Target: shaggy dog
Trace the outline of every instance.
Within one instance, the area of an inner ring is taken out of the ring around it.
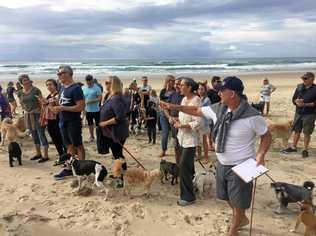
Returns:
[[[131,196],[131,192],[132,188],[137,186],[142,185],[144,186],[146,191],[145,196],[149,196],[150,189],[152,184],[154,180],[160,178],[160,170],[158,169],[147,171],[140,168],[130,168],[124,171],[123,172],[122,165],[125,163],[121,160],[115,160],[113,168],[113,175],[116,177],[121,176],[122,173],[123,175],[124,183],[124,187],[123,191],[124,195],[126,195]]]
[[[16,138],[21,138],[25,137],[26,134],[19,130],[19,129],[16,125],[11,118],[5,118],[1,123],[1,129],[0,127],[1,133],[1,145],[4,146],[6,140],[7,140],[11,143],[12,142],[14,142],[18,139]]]
[[[284,148],[288,147],[288,141],[290,138],[292,132],[293,122],[292,120],[287,122],[281,123],[275,123],[271,121],[268,121],[268,128],[272,136],[272,142],[276,141],[274,140],[277,139],[282,139],[283,144]]]
[[[313,190],[315,186],[313,182],[309,181],[305,181],[302,186],[295,185],[282,182],[271,183],[271,187],[274,188],[277,200],[279,201],[280,205],[276,211],[275,212],[275,213],[280,214],[282,214],[284,209],[288,206],[289,203],[294,203],[304,201],[308,202],[312,204],[313,200]]]
[[[193,181],[193,185],[195,193],[197,193],[198,197],[201,198],[206,196],[207,190],[211,191],[216,182],[215,175],[214,171],[210,169],[206,171],[201,173],[197,173],[194,178]]]
[[[174,163],[170,162],[166,162],[168,161],[162,159],[160,163],[161,181],[161,183],[165,183],[163,182],[164,178],[167,182],[168,180],[168,174],[170,174],[172,176],[171,185],[174,185],[174,181],[176,184],[178,183],[179,169],[178,165]]]
[[[295,227],[291,232],[297,232],[297,230],[300,224],[303,223],[305,226],[305,231],[304,235],[307,236],[315,236],[316,234],[316,217],[313,212],[314,211],[312,203],[304,202],[301,205],[301,211],[297,218],[297,219]]]

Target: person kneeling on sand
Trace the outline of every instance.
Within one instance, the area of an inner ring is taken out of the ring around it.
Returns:
[[[228,236],[237,236],[240,228],[248,224],[249,220],[246,216],[245,212],[250,206],[252,195],[252,183],[244,183],[231,169],[235,166],[251,158],[256,158],[257,164],[264,164],[264,157],[271,143],[271,135],[268,129],[266,122],[259,112],[252,108],[243,97],[243,93],[244,87],[242,82],[238,77],[231,76],[225,78],[220,88],[221,103],[217,103],[213,105],[204,107],[194,106],[181,106],[162,102],[161,106],[166,109],[173,109],[181,111],[185,113],[197,116],[203,116],[214,121],[213,135],[216,154],[219,162],[217,167],[216,182],[217,197],[228,202],[233,211],[233,218],[229,230]],[[255,135],[260,135],[261,140],[257,154],[255,151]]]

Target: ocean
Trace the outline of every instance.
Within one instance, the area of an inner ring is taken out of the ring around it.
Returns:
[[[11,77],[22,73],[27,73],[31,75],[42,75],[55,76],[59,65],[64,64],[68,64],[72,66],[77,75],[83,75],[90,74],[94,75],[105,74],[145,74],[199,74],[203,74],[207,73],[212,74],[236,74],[253,72],[288,71],[312,71],[316,70],[316,57],[314,58],[252,58],[218,59],[192,59],[170,60],[128,60],[124,59],[88,60],[67,60],[16,62],[12,61],[8,62],[4,61],[0,61],[0,74],[1,78],[7,75]]]

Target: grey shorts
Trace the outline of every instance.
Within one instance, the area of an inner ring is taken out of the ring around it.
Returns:
[[[228,166],[218,163],[217,167],[216,176],[216,190],[218,199],[222,200],[229,201],[232,207],[237,208],[243,209],[247,209],[251,206],[252,193],[253,183],[246,183],[232,171],[232,166]]]
[[[311,135],[313,133],[315,125],[315,121],[316,115],[314,114],[301,115],[295,114],[294,121],[294,125],[292,129],[293,131],[297,133],[301,133],[303,130],[303,133],[307,135]]]

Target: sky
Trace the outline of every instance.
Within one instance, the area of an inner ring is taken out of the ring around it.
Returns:
[[[124,58],[138,59],[155,58],[163,59],[192,58],[273,57],[311,57],[316,56],[316,0],[190,0],[88,0],[0,0],[0,60],[34,60]]]

